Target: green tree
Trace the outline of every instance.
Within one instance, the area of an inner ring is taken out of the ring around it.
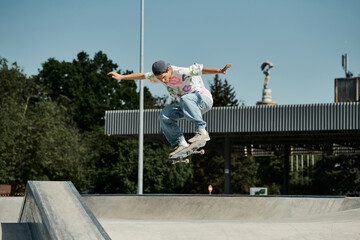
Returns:
[[[255,157],[255,160],[258,166],[257,174],[258,183],[258,187],[267,187],[268,189],[268,194],[277,194],[277,195],[281,194],[281,192],[283,181],[283,165],[282,158],[278,156],[258,156],[260,157]]]
[[[184,164],[172,165],[168,158],[168,154],[172,151],[172,147],[166,144],[147,142],[144,146],[144,156],[145,160],[144,167],[144,193],[184,193],[183,189],[186,184],[192,179],[193,175],[193,171],[189,166]]]
[[[137,192],[138,168],[138,141],[131,139],[123,139],[116,137],[111,137],[103,135],[103,129],[99,128],[98,131],[86,134],[91,141],[91,145],[94,167],[94,188],[90,192],[101,193],[124,193],[133,194]],[[144,142],[144,173],[143,177],[144,193],[183,193],[182,189],[192,176],[192,169],[184,165],[172,165],[167,156],[170,151],[171,147],[164,144],[149,142]]]
[[[360,162],[359,156],[345,155],[337,156],[324,157],[315,164],[314,171],[314,178],[313,182],[314,186],[314,194],[337,195],[354,195],[358,196],[360,193]]]
[[[31,163],[28,158],[28,150],[31,149],[27,143],[27,128],[26,113],[31,96],[29,85],[29,81],[15,62],[9,67],[6,59],[0,57],[0,137],[0,182],[10,184],[12,185],[12,196],[19,185],[25,183],[24,180],[23,175],[29,172],[28,167]]]
[[[212,185],[214,190],[213,193],[218,194],[224,194],[224,185],[225,181],[224,176],[224,168],[225,160],[221,151],[207,149],[206,155],[201,156],[197,156],[193,158],[194,177],[191,183],[187,187],[186,191],[190,193],[199,194],[204,194],[208,193],[208,185]],[[257,186],[258,181],[257,174],[258,165],[253,157],[246,157],[235,154],[231,154],[231,184],[232,192],[239,194],[249,194],[250,187]]]
[[[227,106],[238,106],[239,102],[236,98],[235,92],[234,88],[230,85],[226,79],[224,81],[220,78],[218,74],[216,74],[214,78],[212,83],[208,83],[210,84],[210,91],[212,94],[214,102],[213,105],[214,107]],[[242,101],[241,103],[240,101],[241,105],[243,105]]]
[[[41,85],[45,86],[48,93],[52,100],[56,101],[65,106],[69,110],[71,115],[82,131],[87,131],[93,128],[104,125],[104,114],[106,110],[127,109],[139,109],[139,94],[137,91],[137,86],[135,81],[118,81],[108,76],[107,73],[115,70],[118,66],[111,61],[105,54],[100,51],[94,55],[94,59],[90,59],[88,54],[84,52],[80,52],[72,62],[59,61],[52,58],[48,59],[42,66],[43,67],[37,76],[37,80]],[[157,100],[151,94],[148,88],[144,88],[145,108],[154,108]],[[133,72],[127,70],[121,74],[128,74]]]
[[[211,183],[214,189],[213,193],[218,194],[224,193],[224,159],[220,153],[216,151],[206,148],[206,154],[202,156],[201,155],[191,156],[191,165],[193,169],[194,175],[192,181],[187,184],[184,189],[187,193],[200,194],[204,194],[208,193],[208,187]]]
[[[52,102],[47,102],[41,101],[34,105],[28,115],[28,123],[29,127],[28,132],[29,137],[28,141],[31,145],[33,149],[31,152],[30,158],[33,163],[32,167],[37,166],[37,171],[35,176],[28,176],[28,179],[36,178],[41,180],[62,181],[72,181],[79,190],[86,188],[91,183],[87,176],[87,153],[88,151],[85,139],[80,135],[79,130],[71,118],[66,114],[66,110]]]
[[[258,180],[256,174],[258,169],[258,165],[255,161],[254,157],[250,156],[251,157],[242,156],[235,154],[231,154],[231,184],[233,193],[244,194],[249,194],[250,187],[254,187],[258,185]]]
[[[92,173],[93,185],[92,183],[93,188],[89,189],[91,192],[98,193],[136,193],[137,181],[137,172],[138,146],[136,140],[127,140],[115,137],[110,137],[103,134],[103,129],[99,127],[98,129],[88,133],[86,135],[90,142],[92,161],[94,167]]]
[[[6,59],[0,58],[0,83],[1,87],[0,95],[0,182],[5,183],[10,183],[12,186],[12,194],[17,191],[17,187],[25,184],[28,179],[71,180],[79,186],[84,185],[83,179],[84,153],[83,143],[77,129],[71,119],[64,114],[64,110],[51,101],[43,95],[44,91],[32,78],[27,78],[20,68],[15,63],[9,68]]]

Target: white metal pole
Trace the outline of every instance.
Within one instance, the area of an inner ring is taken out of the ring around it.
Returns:
[[[140,104],[139,109],[140,107],[139,116],[139,148],[138,167],[138,194],[143,194],[143,123],[144,101],[144,85],[142,80],[140,80]],[[144,0],[141,0],[141,21],[140,42],[140,73],[145,72],[143,71],[144,55]]]

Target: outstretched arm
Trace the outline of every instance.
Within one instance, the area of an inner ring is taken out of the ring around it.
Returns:
[[[121,75],[115,72],[110,72],[106,75],[111,75],[112,77],[113,78],[117,80],[141,80],[146,79],[145,74],[143,73],[137,73],[125,75]]]
[[[232,67],[232,64],[226,64],[226,66],[225,67],[221,69],[215,68],[204,68],[203,67],[202,74],[206,75],[207,74],[226,74],[227,69]]]

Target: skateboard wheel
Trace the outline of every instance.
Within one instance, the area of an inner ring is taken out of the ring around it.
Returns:
[[[204,155],[205,154],[205,150],[203,149],[200,150],[200,155]]]
[[[184,161],[186,164],[190,164],[188,163],[190,162],[189,159],[185,159]]]

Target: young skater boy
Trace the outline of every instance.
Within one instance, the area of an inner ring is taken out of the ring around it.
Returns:
[[[179,99],[179,104],[175,104],[167,106],[162,110],[159,117],[161,127],[167,140],[176,149],[168,156],[170,157],[189,146],[188,142],[191,143],[201,140],[207,141],[211,140],[206,129],[206,123],[201,116],[212,108],[213,102],[211,93],[206,89],[201,76],[203,74],[226,74],[227,69],[233,66],[229,63],[223,69],[213,68],[203,68],[203,65],[196,63],[187,68],[174,66],[161,60],[152,64],[152,72],[144,73],[137,73],[126,75],[121,75],[115,72],[107,73],[117,80],[139,80],[148,79],[153,83],[162,83],[167,89],[170,95]],[[178,125],[179,119],[185,119],[194,123],[196,131],[195,136],[186,141]]]

